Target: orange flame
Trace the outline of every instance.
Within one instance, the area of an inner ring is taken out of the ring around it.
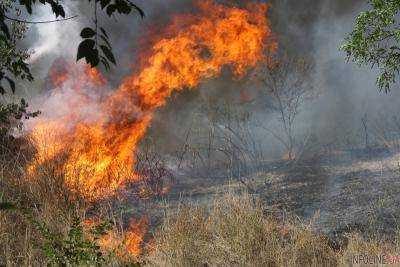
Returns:
[[[143,242],[144,242],[144,238],[147,231],[148,225],[148,221],[145,217],[141,219],[141,220],[137,222],[133,220],[131,221],[130,226],[128,230],[125,234],[125,246],[126,250],[129,254],[134,256],[137,257],[141,255]]]
[[[120,86],[107,97],[94,98],[81,92],[88,92],[83,87],[103,87],[105,83],[96,70],[86,71],[82,82],[80,76],[69,77],[75,81],[71,85],[78,93],[71,102],[70,111],[67,115],[53,119],[42,118],[38,120],[31,134],[37,145],[37,156],[30,169],[33,173],[43,163],[54,160],[62,153],[66,154],[66,160],[61,169],[67,186],[91,201],[111,196],[129,183],[141,178],[134,173],[132,166],[135,162],[134,152],[150,124],[155,110],[164,105],[174,91],[180,91],[186,88],[194,88],[205,79],[218,76],[224,66],[231,66],[234,74],[238,77],[243,76],[250,67],[256,66],[259,61],[268,59],[264,52],[275,52],[277,45],[273,39],[268,19],[265,14],[267,10],[267,4],[255,4],[246,9],[225,6],[209,1],[199,1],[197,13],[175,17],[172,24],[166,29],[164,37],[155,41],[150,53],[146,55],[141,71],[126,78]],[[87,111],[85,106],[92,106],[95,111]],[[51,138],[45,136],[51,132]]]
[[[142,254],[142,250],[144,245],[145,238],[148,228],[148,218],[144,217],[138,221],[134,220],[134,219],[130,221],[129,229],[123,233],[118,233],[114,230],[110,231],[103,237],[99,240],[99,244],[102,249],[106,251],[115,251],[118,256],[122,258],[133,257],[137,258]]]

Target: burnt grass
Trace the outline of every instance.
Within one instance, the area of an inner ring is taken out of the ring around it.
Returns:
[[[197,176],[188,172],[181,173],[177,176],[170,192],[156,201],[152,200],[141,204],[144,210],[151,211],[154,225],[160,222],[162,215],[160,211],[166,206],[174,208],[175,203],[189,202],[206,203],[215,195],[223,195],[227,190],[238,191],[245,189],[261,198],[267,207],[266,212],[275,212],[282,215],[287,214],[294,215],[305,221],[312,219],[315,223],[315,230],[332,237],[333,247],[343,242],[346,233],[357,232],[367,237],[378,237],[390,240],[394,237],[400,221],[400,164],[400,154],[387,149],[360,149],[358,150],[345,150],[323,155],[315,155],[309,158],[292,162],[280,161],[269,162],[258,168],[259,170],[240,178],[236,177],[226,178],[221,175]]]

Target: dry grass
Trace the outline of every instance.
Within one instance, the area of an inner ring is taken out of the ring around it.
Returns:
[[[210,207],[192,204],[188,205],[182,205],[174,212],[169,211],[165,216],[163,224],[157,231],[147,260],[149,266],[351,266],[353,257],[361,254],[376,257],[383,255],[398,255],[400,246],[398,241],[388,242],[381,240],[370,240],[362,238],[359,234],[350,234],[345,237],[346,245],[339,249],[333,247],[328,237],[317,233],[313,230],[313,222],[303,223],[296,219],[280,218],[266,213],[260,201],[246,193],[238,195],[229,194],[215,200]]]
[[[339,249],[331,247],[329,238],[314,231],[313,222],[304,223],[295,218],[276,216],[266,210],[261,201],[247,193],[238,194],[228,193],[213,200],[211,205],[182,204],[166,212],[163,222],[156,231],[146,253],[143,257],[148,266],[349,266],[353,256],[361,254],[378,257],[383,254],[400,255],[400,239],[396,237],[391,241],[372,239],[366,239],[355,233],[346,237],[345,245]],[[5,201],[16,203],[22,208],[29,210],[35,219],[51,227],[52,231],[65,235],[71,225],[73,217],[79,216],[83,221],[88,207],[67,190],[63,183],[63,177],[56,175],[57,161],[43,165],[34,177],[27,177],[25,171],[31,151],[28,144],[24,149],[2,148],[0,152],[0,202]],[[43,237],[27,219],[17,213],[0,211],[0,265],[13,266],[41,266],[49,264],[43,253],[36,245],[42,242]],[[113,214],[111,206],[108,211],[95,211],[99,213],[108,213],[108,218],[121,224],[121,218]],[[112,262],[104,263],[108,266],[119,266],[121,261],[112,258]]]
[[[51,227],[51,231],[63,233],[70,227],[72,217],[82,212],[77,205],[72,206],[69,201],[70,195],[63,185],[63,177],[58,176],[52,171],[55,167],[50,164],[42,168],[35,177],[28,177],[26,174],[26,167],[32,153],[32,147],[24,141],[24,144],[2,146],[0,150],[0,202],[9,202],[17,204],[19,209],[28,211],[37,220]],[[0,211],[0,263],[9,266],[39,266],[45,264],[46,261],[37,246],[41,241],[41,237],[32,224],[21,213],[12,211]]]
[[[155,235],[154,249],[149,258],[150,265],[161,266],[296,266],[315,266],[325,264],[334,265],[337,260],[335,252],[330,248],[326,238],[313,232],[311,225],[301,224],[294,221],[280,221],[271,215],[266,215],[262,205],[257,199],[253,199],[249,194],[236,195],[232,194],[227,195],[214,201],[210,208],[203,206],[187,205],[180,206],[176,214],[170,213],[165,216],[164,223]]]
[[[386,264],[388,264],[391,256],[398,257],[397,255],[400,255],[399,237],[397,235],[394,241],[391,242],[383,240],[371,239],[367,239],[363,238],[360,234],[356,233],[352,233],[347,236],[348,240],[348,244],[338,256],[338,262],[340,266],[349,266],[354,265],[354,257],[358,257],[360,255],[367,256],[371,259],[377,259],[382,257],[382,255],[385,255],[387,261]],[[399,262],[397,262],[398,267]]]
[[[19,144],[9,147],[0,147],[0,203],[5,202],[13,203],[17,206],[17,210],[0,210],[0,266],[42,266],[51,265],[43,247],[56,235],[56,244],[68,240],[70,231],[74,226],[75,220],[78,219],[83,228],[84,242],[102,236],[91,234],[94,225],[109,221],[112,232],[119,237],[124,231],[124,222],[122,213],[115,204],[113,199],[108,199],[100,202],[92,203],[87,202],[81,197],[65,186],[63,175],[59,171],[63,158],[42,164],[35,170],[34,175],[29,174],[27,168],[34,152],[28,141],[24,145]],[[126,255],[118,258],[111,251],[102,249],[103,255],[107,262],[98,261],[108,266],[126,266],[126,262],[133,262],[137,259]],[[37,223],[45,227],[45,231],[38,227]],[[47,237],[46,230],[50,232],[51,238]],[[96,261],[93,265],[98,265]],[[95,222],[92,226],[91,221]]]

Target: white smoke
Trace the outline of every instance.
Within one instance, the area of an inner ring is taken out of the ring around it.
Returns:
[[[79,31],[81,27],[81,23],[79,21],[79,17],[72,19],[58,22],[38,24],[34,24],[31,30],[36,33],[35,40],[30,47],[33,51],[30,59],[30,63],[36,63],[42,59],[51,57],[54,58],[61,56],[67,57],[71,57],[75,55],[78,43],[79,43]],[[52,21],[56,19],[54,14],[49,6],[38,5],[32,18],[32,21]],[[76,15],[76,5],[74,1],[68,5],[64,6],[66,17],[70,17]]]

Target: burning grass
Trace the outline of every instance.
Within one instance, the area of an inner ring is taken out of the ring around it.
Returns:
[[[44,109],[41,118],[33,122],[31,129],[31,135],[35,142],[38,152],[31,166],[32,173],[42,164],[66,152],[66,159],[60,170],[65,176],[68,187],[92,201],[116,195],[119,189],[124,188],[130,183],[138,181],[141,177],[131,169],[137,160],[134,156],[152,121],[155,112],[166,104],[173,93],[182,91],[187,88],[194,89],[205,80],[220,76],[223,68],[230,67],[233,76],[241,78],[252,68],[256,67],[259,63],[272,61],[271,56],[277,49],[277,44],[273,36],[268,17],[265,14],[268,8],[267,4],[254,4],[244,8],[224,5],[209,1],[197,1],[197,13],[176,15],[160,36],[156,36],[150,51],[139,56],[142,60],[141,68],[124,79],[115,90],[110,90],[105,83],[104,78],[96,71],[91,72],[81,66],[72,71],[58,70],[50,73],[55,88],[46,103],[54,101],[57,106],[42,105]],[[59,113],[60,105],[66,106],[65,111],[54,116],[55,110]]]
[[[188,88],[195,89],[202,81],[220,76],[224,67],[229,66],[237,78],[243,77],[247,71],[262,62],[269,64],[277,48],[266,12],[267,4],[253,4],[243,9],[209,1],[198,1],[198,12],[174,17],[172,24],[154,41],[149,53],[143,55],[141,69],[125,78],[115,90],[111,89],[99,72],[84,65],[50,70],[50,77],[54,86],[44,106],[43,114],[28,127],[30,140],[0,150],[0,203],[11,202],[6,211],[0,212],[0,264],[12,266],[73,265],[96,265],[117,266],[140,261],[145,265],[166,266],[265,266],[346,265],[351,254],[368,252],[374,255],[388,251],[396,254],[399,243],[376,240],[366,241],[357,234],[346,237],[346,244],[337,248],[327,236],[315,231],[312,224],[275,216],[267,211],[261,202],[248,194],[229,194],[214,201],[211,206],[182,205],[165,216],[161,226],[152,237],[152,226],[146,218],[132,219],[132,214],[116,214],[115,208],[121,200],[149,200],[168,191],[169,185],[164,183],[165,178],[171,179],[169,172],[157,158],[140,155],[140,146],[157,110],[165,105],[172,94]],[[221,150],[230,157],[234,152],[225,148]],[[228,167],[233,169],[235,164],[231,159]],[[134,204],[130,203],[130,209],[135,210]],[[55,66],[67,64],[60,61]]]
[[[121,196],[121,191],[130,193],[136,184],[140,198],[147,198],[154,193],[161,194],[169,188],[158,184],[169,172],[151,159],[137,157],[138,148],[152,121],[155,112],[166,104],[170,96],[187,88],[195,89],[202,81],[219,76],[225,67],[230,67],[234,77],[243,77],[250,68],[255,68],[259,62],[271,62],[270,56],[277,50],[277,44],[273,37],[267,14],[268,4],[253,4],[243,8],[225,5],[210,0],[196,2],[197,12],[175,16],[160,36],[156,36],[148,54],[139,55],[142,60],[141,68],[124,79],[118,87],[112,90],[98,70],[90,70],[86,65],[69,65],[59,60],[49,74],[53,87],[42,106],[42,115],[36,120],[30,121],[28,134],[34,148],[33,156],[10,171],[5,182],[5,199],[18,205],[22,227],[28,229],[30,222],[42,236],[44,243],[41,247],[43,252],[60,263],[66,252],[73,254],[69,248],[64,248],[64,241],[76,237],[77,232],[83,244],[93,244],[85,238],[79,222],[83,220],[86,212],[97,214],[99,206]],[[109,230],[109,242],[102,240],[116,251],[125,246],[124,254],[141,255],[141,246],[145,239],[145,227],[143,223],[131,222],[124,232],[117,229]],[[7,213],[4,220],[11,222]],[[73,265],[79,261],[67,262]],[[20,235],[18,240],[24,240]]]
[[[66,187],[66,178],[59,170],[64,158],[59,158],[41,165],[35,172],[34,177],[29,171],[29,163],[35,151],[33,146],[27,140],[16,140],[0,149],[0,203],[9,203],[13,206],[7,210],[0,209],[0,266],[44,266],[48,264],[69,264],[73,266],[81,264],[95,265],[99,263],[108,265],[112,264],[117,266],[127,262],[135,262],[140,254],[147,232],[147,220],[137,220],[125,221],[120,214],[115,214],[113,209],[117,205],[113,199],[93,204]],[[116,245],[110,247],[110,243],[106,243],[111,236],[115,239]]]
[[[82,199],[77,198],[74,192],[66,190],[62,176],[56,175],[58,161],[43,165],[33,180],[24,178],[24,170],[29,162],[30,147],[28,144],[25,153],[8,150],[3,151],[0,163],[2,173],[0,194],[2,198],[18,204],[19,208],[29,211],[31,218],[9,211],[0,213],[0,263],[9,266],[40,266],[53,262],[42,246],[46,244],[57,244],[65,248],[65,244],[72,241],[77,246],[85,244],[78,252],[84,255],[94,255],[92,250],[86,248],[87,243],[99,245],[104,256],[100,264],[110,266],[125,266],[124,264],[139,261],[148,266],[282,266],[345,266],[350,264],[354,255],[363,254],[379,257],[382,253],[396,255],[400,252],[399,238],[395,237],[390,241],[363,237],[357,233],[350,233],[339,246],[335,245],[330,238],[314,229],[313,222],[305,223],[291,216],[277,216],[266,208],[260,200],[247,193],[228,193],[212,201],[210,205],[182,204],[167,211],[160,225],[155,232],[145,218],[136,220],[124,221],[121,215],[117,213],[110,202],[100,202],[95,209]],[[96,235],[94,231],[103,222],[111,222],[101,235]],[[56,241],[53,240],[32,222],[39,222]]]

